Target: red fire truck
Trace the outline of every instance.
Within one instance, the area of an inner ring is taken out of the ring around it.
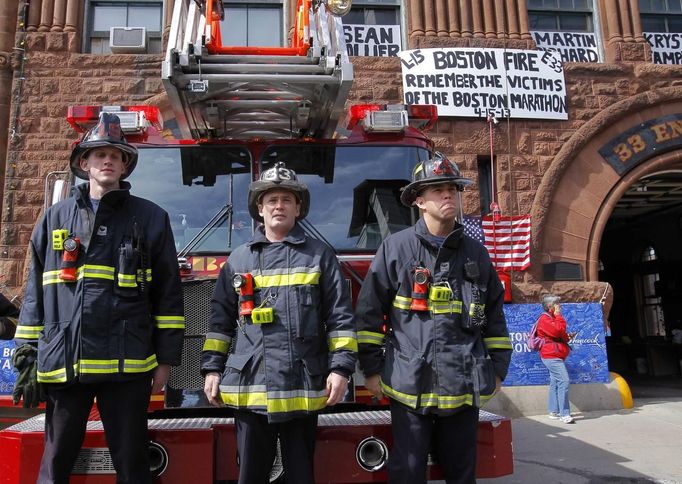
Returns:
[[[208,483],[236,481],[238,472],[234,426],[229,409],[208,406],[199,369],[200,353],[208,326],[209,302],[219,269],[234,248],[250,239],[254,225],[246,207],[248,184],[275,162],[284,161],[309,187],[312,201],[309,216],[300,222],[308,236],[321,240],[336,252],[355,298],[377,247],[386,236],[414,224],[418,214],[400,204],[400,188],[410,181],[412,166],[432,155],[434,145],[424,133],[438,118],[434,106],[351,106],[346,122],[338,126],[353,76],[338,15],[347,7],[345,0],[330,0],[324,3],[299,0],[291,48],[230,47],[221,45],[219,24],[223,14],[221,1],[177,0],[162,75],[175,118],[164,126],[158,109],[151,106],[105,107],[82,106],[69,108],[68,121],[80,133],[93,125],[102,109],[116,110],[129,139],[139,148],[139,162],[130,179],[135,194],[154,201],[170,214],[183,280],[186,320],[182,366],[173,370],[163,398],[155,397],[150,406],[150,451],[157,483]],[[373,402],[358,371],[343,403],[320,415],[315,465],[317,482],[342,483],[386,482],[385,464],[392,445],[390,415],[384,402]],[[40,414],[0,432],[0,484],[35,483],[43,444],[44,418]],[[477,476],[494,477],[513,473],[510,420],[481,410],[480,417]],[[99,419],[94,407],[84,444],[72,475],[72,483],[114,483],[115,475]],[[46,198],[51,201],[65,197],[71,178],[51,180]],[[282,467],[277,460],[272,467],[272,482],[282,477]],[[429,462],[429,478],[440,478],[437,462]]]

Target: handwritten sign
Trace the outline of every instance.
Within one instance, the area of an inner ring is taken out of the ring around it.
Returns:
[[[571,343],[572,350],[567,359],[565,360],[571,383],[609,383],[609,377],[602,306],[598,303],[562,303],[562,313],[567,321],[568,331],[578,333]],[[527,333],[542,312],[541,304],[508,304],[503,307],[513,348],[513,352],[508,375],[503,384],[507,386],[538,385],[547,385],[549,381],[549,372],[542,362],[539,353],[530,351],[527,346]]]
[[[543,31],[533,31],[531,33],[538,49],[546,51],[550,51],[558,53],[563,62],[579,62],[586,63],[599,61],[599,52],[597,46],[597,39],[594,33]]]
[[[350,56],[396,57],[401,49],[400,25],[360,25],[350,24],[348,25],[343,25],[343,28],[348,54]]]
[[[642,34],[651,47],[653,64],[682,64],[682,33],[650,33],[646,32]]]
[[[661,154],[682,147],[682,113],[657,118],[643,122],[625,131],[611,140],[599,149],[599,153],[614,169],[620,176],[655,154]]]
[[[16,374],[13,370],[13,367],[11,362],[11,358],[15,348],[15,342],[12,340],[8,341],[0,341],[0,395],[11,395],[16,378]]]
[[[566,90],[562,63],[558,54],[550,51],[461,48],[443,49],[421,49],[400,52],[405,104],[437,104],[439,116],[484,117],[491,115],[502,117],[567,120]]]

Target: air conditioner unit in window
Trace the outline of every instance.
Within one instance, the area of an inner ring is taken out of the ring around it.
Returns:
[[[146,53],[146,28],[142,27],[110,27],[110,48],[111,52],[116,54],[131,53]]]

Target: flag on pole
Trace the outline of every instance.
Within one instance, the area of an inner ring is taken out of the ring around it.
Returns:
[[[494,222],[491,215],[483,216],[481,222],[482,228],[485,238],[484,244],[488,251],[494,266],[499,269],[503,268],[521,270],[527,269],[530,265],[531,220],[529,214],[518,216],[501,216],[500,221]]]
[[[464,234],[469,236],[483,245],[485,244],[485,238],[481,224],[481,216],[464,216],[463,224],[464,228]]]

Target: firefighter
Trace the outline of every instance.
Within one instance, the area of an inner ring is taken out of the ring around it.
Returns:
[[[279,162],[263,172],[259,180],[251,183],[248,195],[248,208],[252,217],[260,223],[251,241],[234,250],[221,270],[212,300],[209,327],[202,353],[201,370],[205,378],[205,393],[210,403],[234,408],[240,467],[239,484],[267,484],[279,437],[286,482],[298,484],[314,484],[313,459],[318,412],[327,406],[336,405],[343,397],[356,362],[357,342],[348,288],[333,251],[318,240],[309,238],[297,222],[307,215],[310,203],[308,189],[284,163]]]
[[[17,324],[17,318],[19,314],[19,311],[17,307],[0,292],[0,340],[11,340],[14,336]]]
[[[475,482],[476,449],[479,408],[494,395],[507,373],[512,350],[503,312],[503,289],[484,247],[463,233],[463,226],[455,219],[461,205],[459,192],[472,181],[462,177],[457,166],[437,152],[432,158],[416,165],[411,183],[402,189],[401,200],[404,205],[418,207],[421,216],[415,225],[385,239],[372,262],[360,293],[356,310],[360,366],[366,377],[365,387],[377,398],[389,397],[392,418],[393,444],[388,464],[389,482],[411,484],[426,483],[427,456],[433,443],[447,484]]]
[[[72,151],[70,165],[73,175],[90,182],[74,186],[71,197],[48,208],[35,228],[30,242],[31,266],[16,335],[17,345],[14,360],[22,384],[15,388],[15,403],[23,396],[26,405],[37,405],[42,390],[46,393],[45,446],[38,479],[38,483],[67,483],[85,434],[87,422],[95,397],[119,483],[152,483],[148,453],[147,412],[150,394],[160,392],[168,378],[171,366],[180,364],[184,327],[183,304],[174,242],[167,213],[155,204],[130,194],[130,184],[124,180],[136,168],[137,149],[125,142],[118,115],[102,113],[96,126],[88,131]]]

